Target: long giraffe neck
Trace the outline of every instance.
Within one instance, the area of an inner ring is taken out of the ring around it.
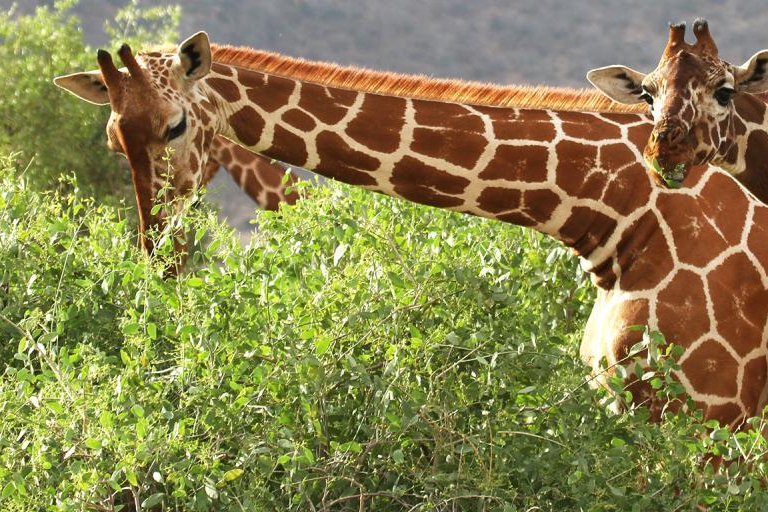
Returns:
[[[233,179],[246,194],[261,207],[268,210],[277,210],[280,203],[294,204],[298,199],[298,193],[292,189],[289,193],[288,188],[294,185],[298,178],[291,173],[285,180],[285,168],[268,158],[255,153],[244,148],[220,136],[213,139],[203,179],[201,185],[207,184],[218,171],[220,167],[224,167]]]
[[[768,398],[768,276],[768,210],[721,170],[693,167],[681,190],[658,187],[645,169],[642,152],[652,128],[646,115],[627,113],[578,113],[541,105],[539,109],[482,106],[477,101],[451,102],[445,96],[413,93],[413,87],[398,95],[398,78],[389,82],[373,73],[363,76],[368,86],[344,81],[345,70],[327,69],[326,77],[341,77],[342,85],[332,80],[315,82],[300,73],[301,63],[288,62],[279,74],[258,66],[237,67],[219,62],[201,88],[213,111],[219,133],[265,155],[355,185],[414,201],[532,227],[566,243],[580,253],[600,290],[582,342],[582,357],[604,378],[599,361],[618,366],[643,336],[631,327],[641,325],[664,332],[668,340],[686,348],[677,375],[706,416],[734,426],[761,411]],[[636,403],[648,403],[654,418],[659,419],[667,404],[657,400],[647,381],[628,382]]]
[[[629,132],[637,126],[647,138],[647,121],[637,114],[606,115],[480,106],[383,95],[326,86],[257,71],[216,64],[206,83],[219,120],[227,120],[218,128],[222,134],[261,154],[354,185],[428,205],[456,210],[534,228],[563,241],[592,263],[597,272],[608,270],[605,265],[618,224],[650,195],[651,182],[641,164],[638,148],[629,149],[626,143]]]

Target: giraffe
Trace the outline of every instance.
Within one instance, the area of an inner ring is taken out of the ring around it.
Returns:
[[[718,58],[718,49],[705,19],[697,19],[693,26],[696,44],[688,44],[685,40],[685,23],[671,25],[669,39],[658,66],[647,75],[619,64],[593,70],[587,74],[587,79],[611,99],[624,104],[648,104],[655,125],[644,150],[644,157],[649,166],[667,170],[680,169],[682,179],[686,169],[694,165],[709,164],[716,165],[732,174],[762,201],[768,203],[768,161],[764,157],[768,147],[768,111],[763,93],[768,89],[768,49],[757,52],[741,66],[732,65]]]
[[[200,186],[207,185],[218,171],[220,167],[224,167],[241,189],[255,202],[263,209],[277,211],[281,202],[292,206],[298,199],[298,193],[294,190],[289,190],[297,181],[297,177],[293,174],[289,174],[286,182],[283,181],[286,174],[283,168],[269,159],[247,150],[223,137],[217,136],[213,140]]]
[[[272,160],[245,149],[241,146],[218,135],[212,140],[207,154],[199,160],[205,164],[200,177],[193,187],[188,180],[173,179],[174,186],[169,199],[190,195],[194,189],[209,183],[222,165],[242,190],[263,209],[277,210],[281,202],[291,205],[298,200],[297,191],[287,190],[297,182],[297,176],[290,174],[285,182],[285,169]],[[159,172],[153,176],[149,187],[140,176],[132,172],[139,215],[139,231],[142,248],[149,254],[154,250],[146,233],[151,226],[161,226],[161,213],[155,214],[151,213],[160,189],[164,184],[163,173]],[[85,85],[89,93],[78,96],[86,101],[99,106],[109,104],[109,98],[106,92],[106,86],[100,76],[77,74],[72,76],[57,77],[54,81],[58,86],[75,94]],[[113,137],[108,137],[108,147],[111,151],[125,155],[124,149],[120,142]],[[181,265],[169,270],[171,275],[179,271],[183,264],[182,260]],[[177,251],[181,251],[182,245],[176,244]],[[111,133],[108,126],[107,133]]]
[[[729,175],[716,167],[694,166],[688,170],[685,189],[661,187],[645,169],[643,150],[652,128],[647,116],[628,105],[624,113],[597,92],[502,87],[389,74],[298,60],[250,49],[212,46],[202,31],[175,48],[150,49],[135,56],[126,45],[117,52],[128,72],[119,72],[107,51],[98,52],[99,72],[80,73],[77,94],[107,93],[113,110],[107,132],[124,148],[135,175],[148,177],[161,165],[161,148],[172,144],[179,174],[191,181],[202,175],[201,155],[207,155],[214,135],[221,135],[261,154],[353,185],[419,203],[526,226],[549,235],[572,248],[599,291],[580,346],[583,360],[604,380],[599,361],[618,365],[643,335],[630,327],[642,324],[665,333],[668,339],[684,348],[677,377],[707,417],[735,427],[761,411],[767,400],[768,278],[768,209]],[[645,381],[628,381],[634,402],[648,404],[653,419],[660,419],[664,406]]]

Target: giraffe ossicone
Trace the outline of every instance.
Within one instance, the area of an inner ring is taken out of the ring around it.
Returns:
[[[714,167],[692,167],[682,189],[660,187],[646,171],[643,152],[653,127],[646,114],[623,111],[594,92],[508,88],[388,74],[303,61],[249,49],[211,46],[206,35],[200,32],[173,49],[151,49],[134,56],[124,51],[119,54],[128,72],[119,71],[104,55],[98,59],[107,91],[82,78],[72,79],[79,95],[94,87],[111,102],[110,138],[123,146],[136,176],[145,176],[155,167],[160,149],[172,144],[180,160],[173,167],[185,176],[201,176],[201,160],[183,156],[207,154],[216,133],[261,154],[347,183],[408,200],[530,227],[560,240],[576,252],[598,288],[598,297],[584,333],[581,352],[586,363],[599,373],[601,358],[618,365],[642,336],[632,326],[648,325],[685,349],[677,377],[707,416],[736,427],[747,417],[759,414],[768,399],[768,227],[768,209],[726,173]],[[636,402],[647,403],[656,419],[663,409],[646,381],[629,382]]]
[[[671,25],[668,41],[660,62],[648,75],[620,65],[591,70],[587,75],[588,80],[611,99],[624,104],[648,104],[655,125],[643,153],[649,168],[670,184],[675,184],[678,179],[667,180],[669,173],[684,174],[690,166],[712,164],[728,171],[746,184],[763,202],[768,202],[768,169],[763,155],[768,144],[768,122],[765,99],[754,95],[768,91],[768,49],[757,52],[741,66],[734,66],[720,59],[717,46],[704,19],[697,19],[693,26],[696,43],[688,44],[685,40],[686,23]]]

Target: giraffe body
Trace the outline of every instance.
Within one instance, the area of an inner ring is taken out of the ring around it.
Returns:
[[[128,50],[119,54],[130,71],[134,67],[153,71],[121,74],[103,54],[99,62],[113,108],[110,138],[124,148],[135,174],[151,176],[158,145],[179,144],[178,168],[189,180],[201,173],[199,155],[207,155],[214,134],[219,134],[263,155],[345,182],[412,201],[531,227],[549,234],[575,250],[598,288],[598,299],[585,333],[581,355],[596,370],[601,357],[611,364],[621,360],[640,335],[629,327],[642,324],[665,332],[669,340],[685,348],[679,378],[708,417],[733,425],[759,412],[765,400],[768,327],[768,234],[759,226],[768,225],[768,210],[725,172],[702,166],[691,167],[683,189],[672,190],[659,186],[646,171],[642,152],[654,127],[643,114],[611,112],[582,113],[558,109],[539,100],[539,109],[489,105],[472,95],[480,90],[469,88],[456,98],[440,84],[430,92],[428,79],[385,78],[375,73],[327,68],[249,50],[210,47],[203,33],[184,41],[176,53],[151,52],[139,55],[140,67]],[[155,96],[166,108],[130,108],[132,83],[141,92],[147,78]],[[652,400],[651,389],[635,382],[635,401]],[[172,139],[162,140],[160,133],[177,131],[183,117],[185,130]]]

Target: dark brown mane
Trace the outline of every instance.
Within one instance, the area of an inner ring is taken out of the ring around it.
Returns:
[[[446,79],[436,79],[424,76],[389,73],[293,58],[274,53],[239,47],[212,45],[213,59],[217,63],[266,72],[335,87],[389,95],[482,105],[528,108],[600,112],[625,112],[644,113],[647,108],[645,104],[625,105],[614,102],[596,90],[538,86],[510,86]]]

